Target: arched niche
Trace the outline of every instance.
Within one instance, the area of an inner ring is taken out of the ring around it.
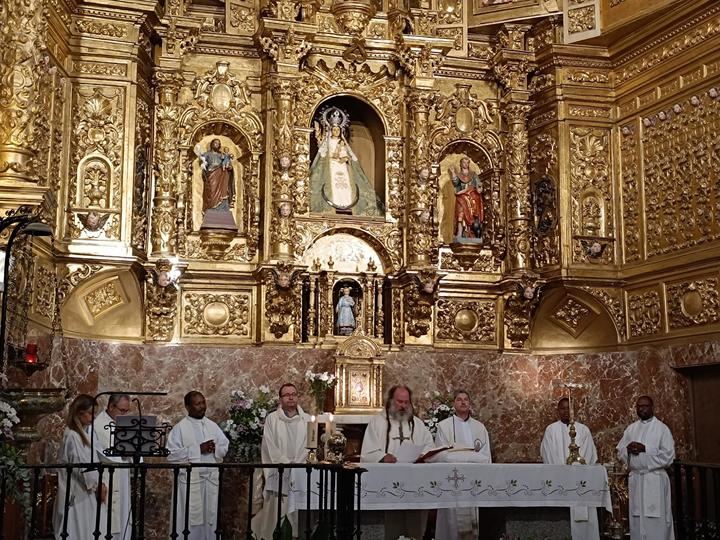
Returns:
[[[592,295],[580,289],[557,286],[543,291],[541,302],[533,317],[530,337],[531,349],[535,351],[560,351],[617,349],[619,339],[617,329],[607,309]]]
[[[485,245],[492,241],[491,233],[495,210],[493,206],[493,193],[499,190],[498,181],[500,174],[500,170],[497,164],[493,163],[492,154],[485,147],[470,140],[456,140],[445,146],[437,159],[439,166],[438,220],[439,224],[439,235],[442,242],[447,245],[458,242]],[[470,171],[476,175],[482,190],[483,216],[479,238],[475,231],[473,237],[459,237],[456,215],[456,189],[453,183],[452,169],[458,171],[461,167],[461,159],[470,159]]]
[[[191,232],[198,232],[203,222],[203,183],[200,160],[195,152],[196,144],[203,151],[207,151],[212,140],[219,138],[222,150],[232,156],[231,163],[233,171],[233,180],[235,196],[230,205],[231,213],[235,221],[238,236],[245,236],[250,226],[250,205],[254,203],[248,192],[253,180],[253,162],[254,157],[250,146],[250,142],[243,131],[232,123],[220,121],[204,123],[197,127],[189,141],[189,145],[184,149],[186,170],[190,173],[191,180],[187,186],[187,196],[190,203],[188,220],[191,225]]]
[[[357,97],[349,95],[335,95],[322,101],[314,110],[310,127],[314,128],[315,122],[322,124],[321,115],[327,108],[336,107],[345,112],[350,118],[349,137],[347,142],[358,159],[359,163],[381,202],[385,205],[385,134],[385,129],[382,119],[374,107]],[[311,136],[310,143],[310,164],[318,153],[318,142],[315,136]]]
[[[61,315],[63,331],[66,336],[100,339],[141,340],[143,335],[143,308],[142,291],[136,274],[128,270],[109,270],[100,272],[78,285],[65,300],[61,308]]]
[[[312,266],[316,260],[322,269],[329,269],[328,256],[332,253],[332,270],[344,273],[358,273],[367,271],[368,267],[376,268],[376,272],[383,274],[384,266],[382,259],[375,249],[364,240],[346,232],[319,237],[304,253],[301,261],[301,265]]]

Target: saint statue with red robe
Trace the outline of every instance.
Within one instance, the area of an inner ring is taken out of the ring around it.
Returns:
[[[455,192],[455,206],[456,242],[482,242],[482,232],[484,212],[481,185],[478,175],[470,169],[470,158],[463,157],[460,161],[460,169],[458,170],[454,167],[450,168],[450,173]]]

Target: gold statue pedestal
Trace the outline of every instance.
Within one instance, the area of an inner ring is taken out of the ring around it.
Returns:
[[[200,236],[202,244],[204,245],[209,256],[214,259],[220,259],[227,250],[236,234],[236,231],[228,229],[200,229]]]

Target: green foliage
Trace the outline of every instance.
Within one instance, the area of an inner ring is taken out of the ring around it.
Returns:
[[[26,519],[29,523],[31,515],[31,479],[30,470],[22,467],[25,465],[24,458],[18,449],[12,446],[5,440],[0,443],[0,473],[4,479],[5,483],[6,497],[20,505],[23,510]]]

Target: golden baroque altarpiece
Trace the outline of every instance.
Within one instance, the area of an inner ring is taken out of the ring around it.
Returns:
[[[626,30],[639,0],[472,0],[164,0],[129,0],[109,7],[100,0],[27,0],[3,4],[0,112],[0,205],[5,213],[23,204],[55,227],[53,246],[35,242],[31,318],[48,320],[58,298],[67,335],[152,342],[234,344],[279,343],[334,349],[351,335],[363,335],[385,351],[409,345],[464,348],[559,350],[609,347],[718,331],[720,323],[718,244],[720,230],[720,7],[709,1],[657,3],[676,4],[675,19],[654,17],[641,32]],[[359,194],[361,174],[373,213],[342,203],[333,167],[341,167]],[[326,148],[346,153],[323,170]]]

